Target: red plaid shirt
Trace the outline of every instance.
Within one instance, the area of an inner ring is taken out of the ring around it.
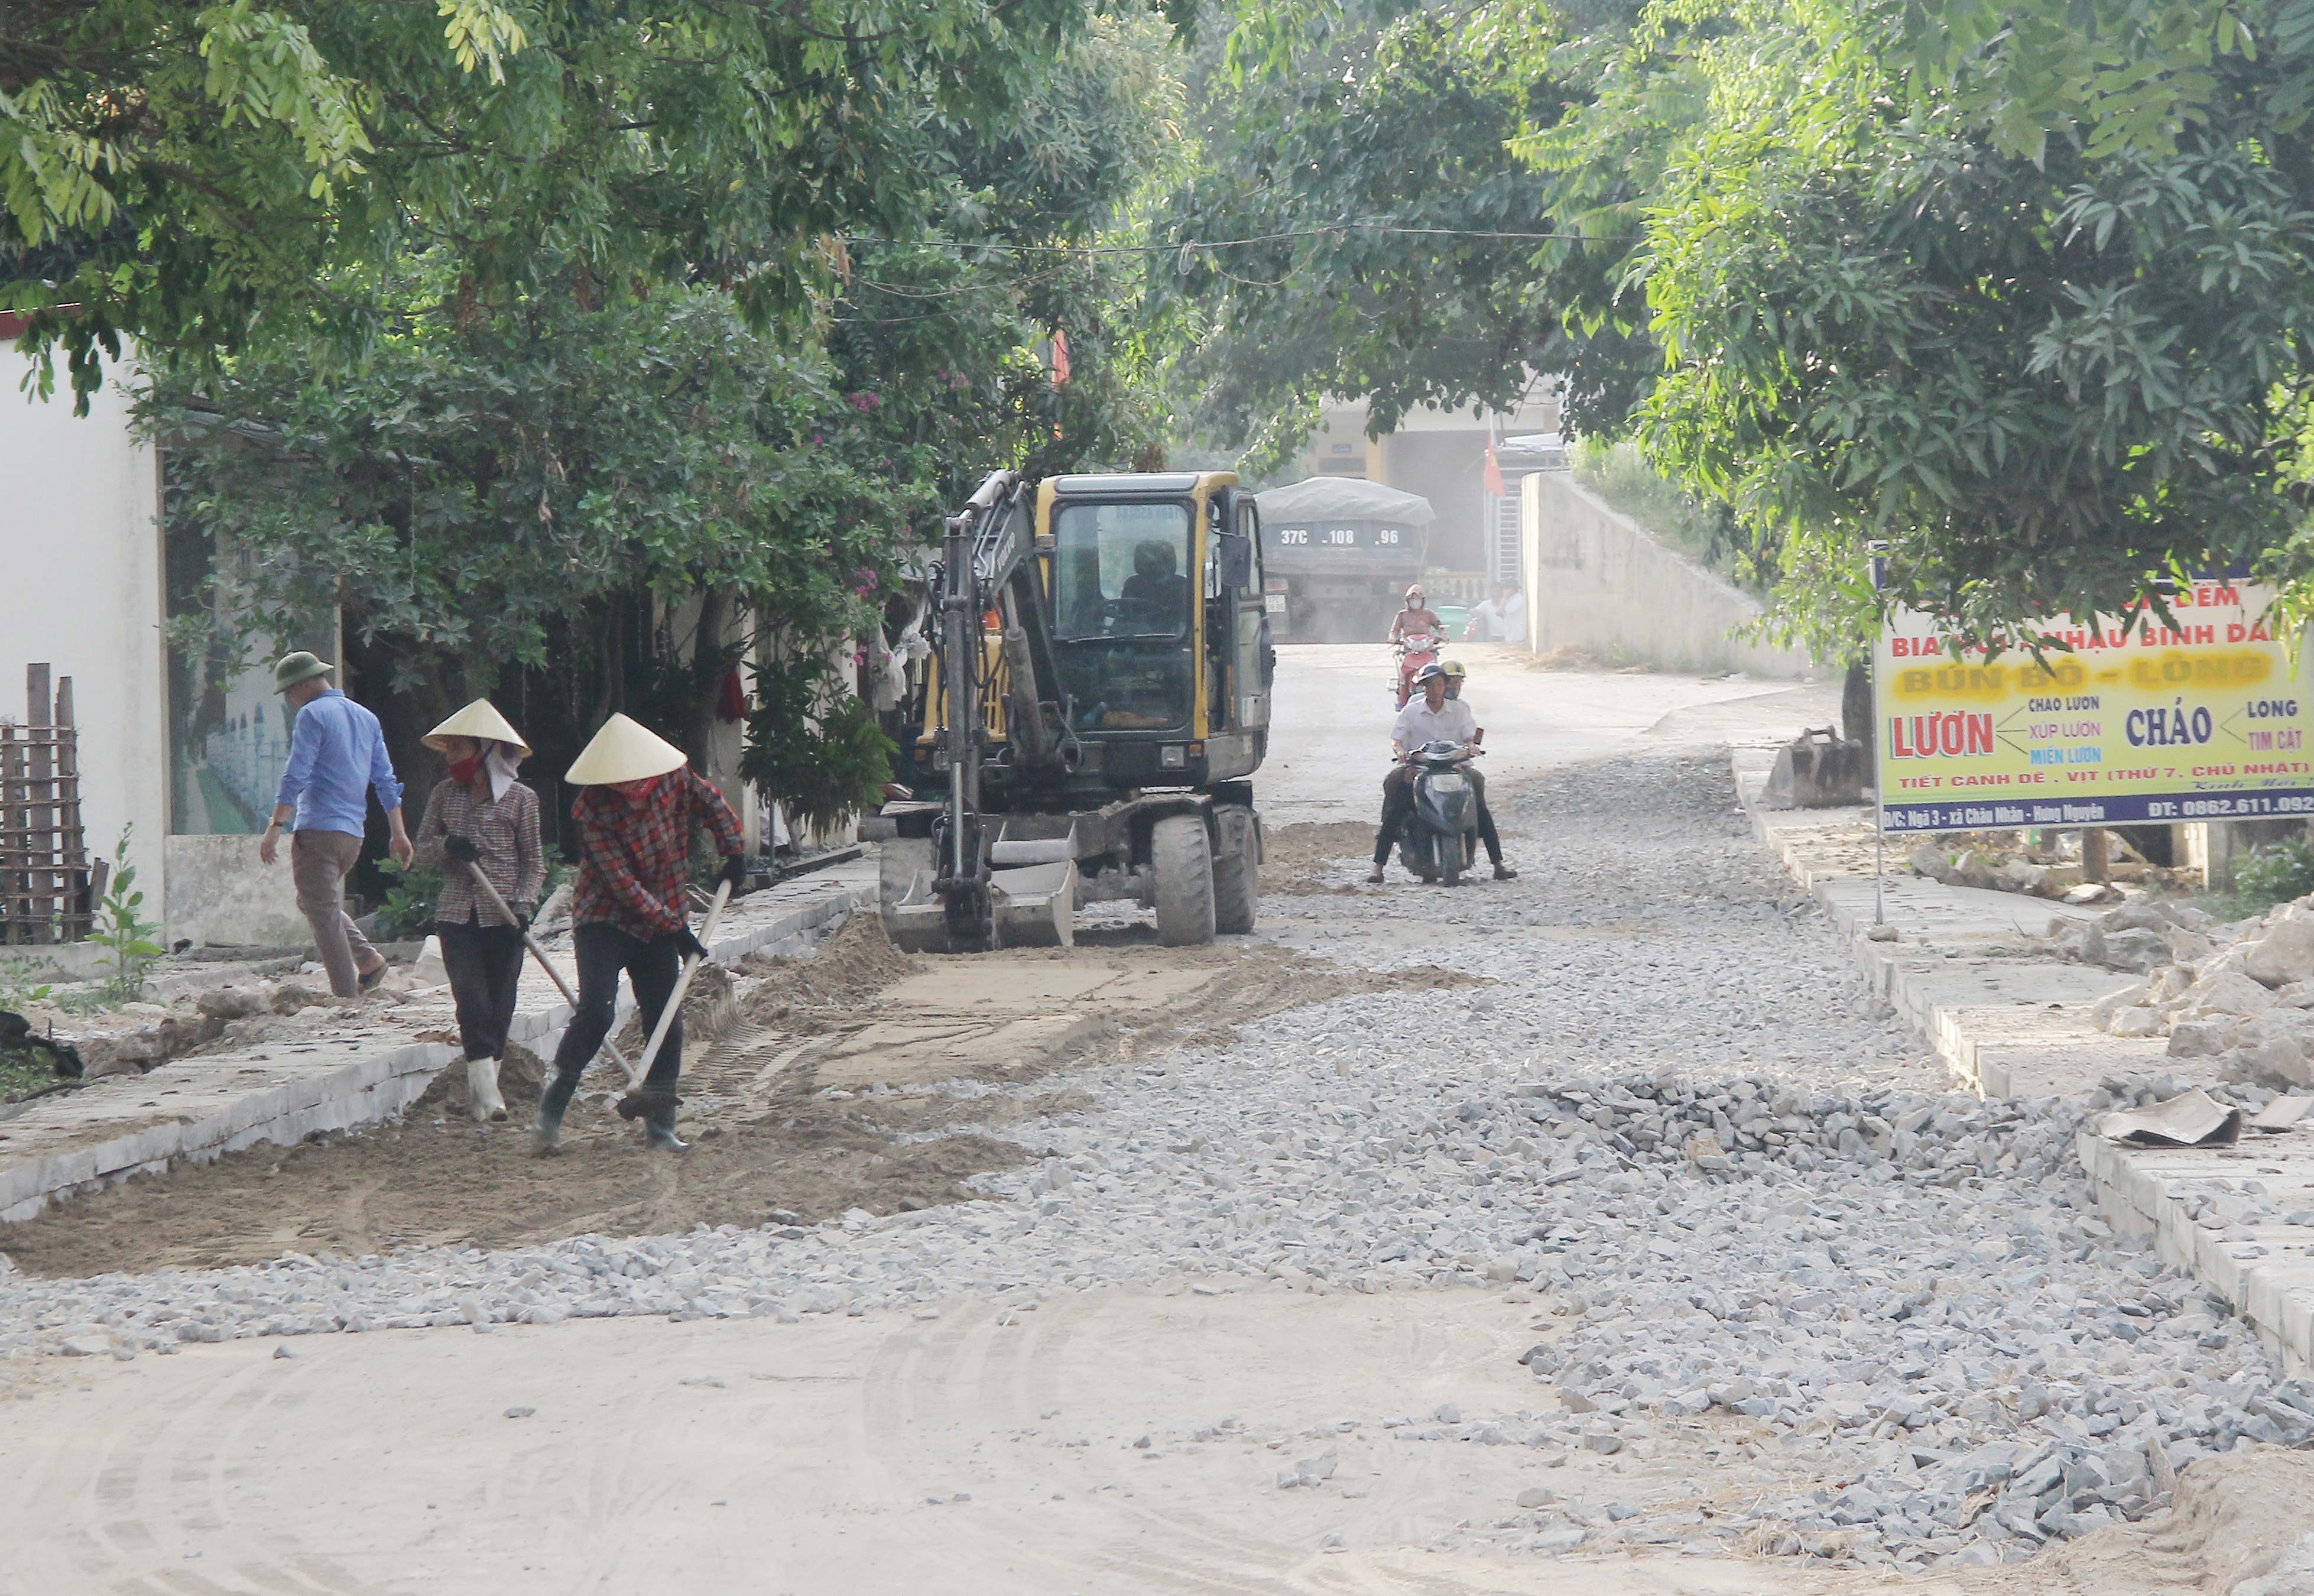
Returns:
[[[572,807],[581,852],[573,891],[572,917],[576,922],[606,922],[646,940],[682,930],[686,925],[690,844],[693,824],[703,824],[713,833],[718,851],[729,857],[746,851],[739,821],[714,787],[685,765],[658,779],[642,803],[631,806],[608,785],[586,787]]]

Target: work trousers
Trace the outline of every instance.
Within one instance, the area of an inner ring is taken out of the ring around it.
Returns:
[[[512,925],[483,925],[473,922],[437,921],[435,927],[454,1000],[462,1045],[468,1060],[503,1058],[515,1009],[525,949],[519,930]]]
[[[575,925],[572,935],[578,975],[578,1006],[557,1049],[554,1062],[557,1073],[576,1079],[593,1059],[614,1021],[618,976],[624,970],[632,985],[645,1036],[654,1028],[679,975],[682,957],[672,934],[643,940],[607,923],[589,921]],[[649,1071],[644,1087],[672,1092],[681,1068],[682,1023],[678,1013]]]
[[[358,863],[363,839],[359,835],[327,830],[298,830],[291,839],[291,875],[298,905],[312,929],[320,961],[327,971],[332,992],[342,999],[360,996],[359,975],[375,970],[385,961],[344,912],[343,879]]]
[[[1386,864],[1413,804],[1413,765],[1402,763],[1392,767],[1382,782],[1383,804],[1373,862],[1378,867]],[[1503,861],[1501,845],[1485,798],[1485,779],[1479,772],[1465,766],[1462,772],[1471,782],[1477,810],[1477,832],[1492,864],[1498,865]]]

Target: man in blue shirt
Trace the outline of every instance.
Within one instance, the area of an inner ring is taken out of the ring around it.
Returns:
[[[278,794],[275,812],[260,846],[261,860],[269,866],[277,861],[278,837],[285,825],[292,826],[291,869],[299,906],[308,921],[335,995],[356,998],[382,980],[388,964],[343,911],[343,880],[358,862],[365,828],[367,792],[374,788],[389,826],[391,856],[406,867],[413,853],[402,810],[402,786],[394,775],[376,717],[328,683],[333,666],[302,650],[285,657],[275,667],[277,687],[295,713],[290,753]]]

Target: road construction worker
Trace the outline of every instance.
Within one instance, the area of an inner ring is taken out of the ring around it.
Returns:
[[[1415,679],[1422,695],[1400,711],[1391,730],[1393,766],[1383,781],[1383,804],[1368,884],[1380,885],[1385,880],[1384,868],[1413,802],[1413,767],[1405,760],[1409,750],[1443,740],[1464,748],[1478,749],[1483,735],[1468,703],[1447,698],[1447,675],[1442,666],[1433,664],[1423,667]],[[1499,839],[1486,802],[1484,777],[1467,764],[1462,771],[1471,784],[1479,839],[1491,860],[1495,880],[1516,879],[1517,872],[1504,863]]]
[[[543,1152],[557,1146],[563,1116],[582,1074],[613,1025],[619,974],[629,974],[646,1036],[656,1027],[685,959],[707,955],[688,922],[689,854],[694,826],[708,828],[723,860],[722,879],[736,888],[745,884],[745,845],[739,822],[716,789],[690,768],[682,752],[623,714],[614,714],[567,772],[566,780],[584,789],[572,807],[579,853],[572,899],[573,940],[579,980],[578,1008],[555,1054],[554,1074],[542,1098],[533,1143]],[[679,1014],[672,1022],[638,1095],[650,1147],[670,1150],[684,1146],[675,1135],[682,1032]]]
[[[470,1111],[476,1120],[508,1118],[499,1080],[525,954],[524,938],[544,886],[538,795],[516,778],[519,764],[532,751],[488,699],[478,699],[439,724],[421,740],[447,761],[448,775],[429,794],[415,845],[414,864],[444,870],[443,886],[437,898],[435,930],[452,991],[467,1069]],[[510,917],[473,878],[479,869],[511,913]]]
[[[1443,641],[1444,634],[1444,623],[1435,612],[1428,607],[1425,590],[1418,585],[1411,585],[1405,591],[1402,610],[1393,618],[1389,640],[1395,645],[1409,633],[1426,633]]]

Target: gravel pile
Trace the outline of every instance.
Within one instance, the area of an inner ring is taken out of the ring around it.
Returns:
[[[2084,1106],[1920,1099],[1898,1093],[1810,1094],[1745,1081],[1706,1090],[1683,1082],[1628,1080],[1545,1091],[1528,1111],[1568,1136],[1588,1125],[1622,1167],[1617,1175],[1566,1184],[1537,1270],[1576,1327],[1531,1351],[1526,1362],[1577,1414],[1542,1425],[1536,1444],[1607,1451],[1717,1415],[1727,1443],[1788,1448],[1820,1442],[1845,1490],[1766,1496],[1724,1518],[1760,1549],[1871,1562],[1990,1562],[2164,1505],[2177,1469],[2241,1438],[2297,1446],[2314,1434],[2314,1383],[2280,1381],[2249,1327],[2180,1273],[2111,1233],[2078,1177],[2070,1145]],[[1623,1539],[1675,1539],[1685,1526],[1637,1513]],[[1513,1529],[1550,1534],[1564,1515],[1547,1512]],[[2248,1210],[2251,1194],[2212,1219]]]

